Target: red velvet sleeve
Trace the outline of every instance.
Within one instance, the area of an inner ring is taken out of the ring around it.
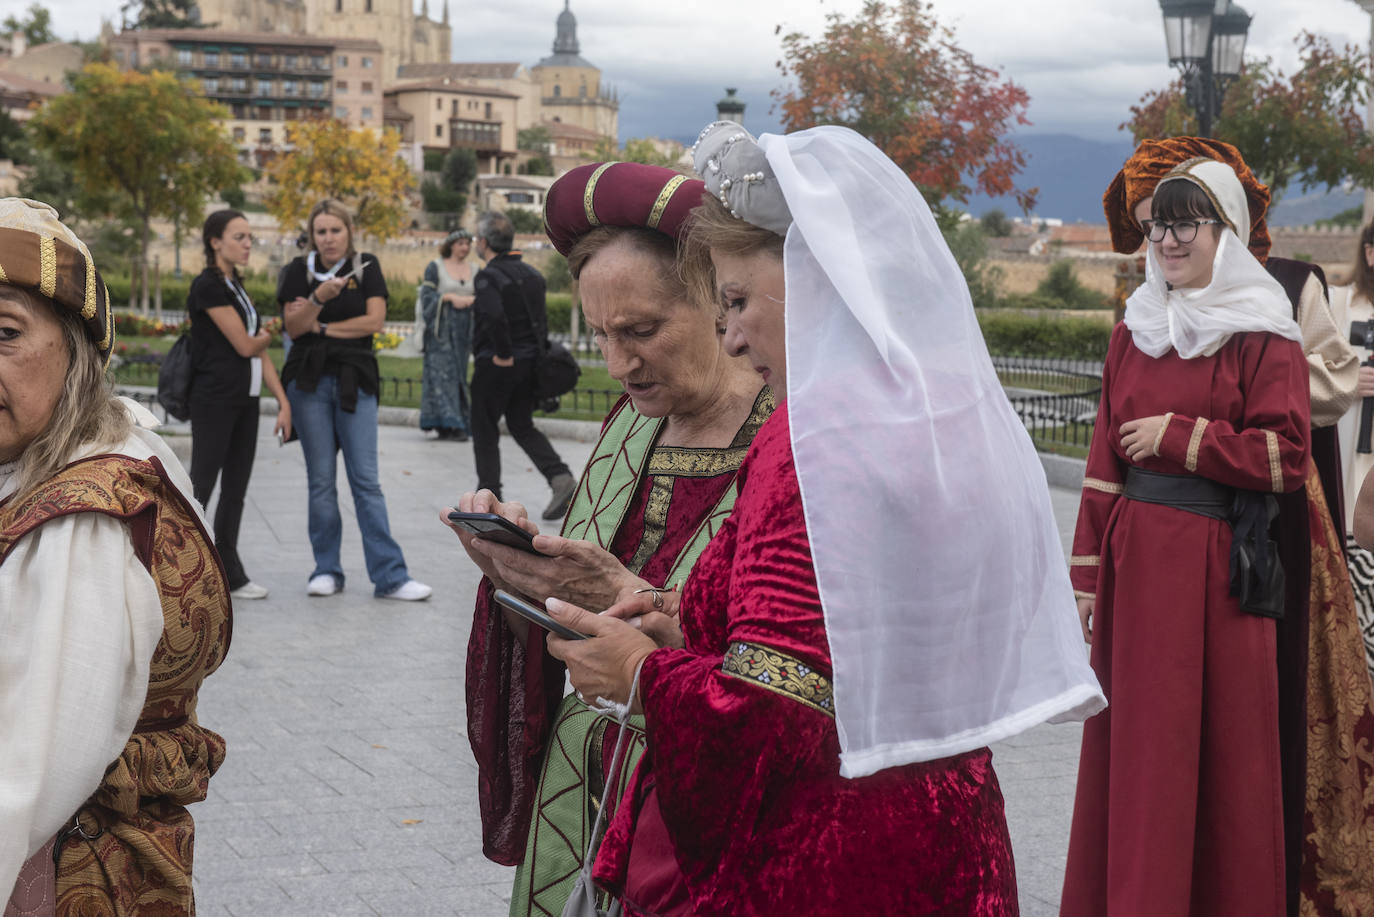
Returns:
[[[1108,356],[1103,369],[1100,402],[1087,460],[1078,517],[1070,560],[1070,576],[1075,595],[1082,598],[1095,596],[1100,563],[1102,541],[1108,519],[1124,488],[1124,466],[1111,444],[1111,432],[1115,429],[1110,398],[1111,369],[1129,338],[1129,334],[1123,322],[1114,330]]]
[[[531,627],[527,644],[522,645],[491,598],[495,587],[484,577],[478,589],[467,653],[466,680],[466,708],[469,741],[477,761],[484,856],[502,865],[517,865],[522,861],[539,781],[543,753],[564,688],[564,667],[545,650],[543,630]]]
[[[767,800],[805,774],[838,772],[838,742],[832,716],[761,683],[723,672],[722,660],[730,645],[740,641],[788,655],[829,678],[830,664],[823,619],[785,420],[775,416],[756,441],[756,452],[741,470],[742,485],[731,529],[721,533],[698,565],[684,597],[684,622],[692,642],[686,650],[658,650],[648,657],[641,674],[641,690],[660,808],[690,890],[717,888],[721,871],[745,858],[737,847],[755,834],[747,826],[767,825]]]
[[[1164,430],[1159,449],[1160,456],[1183,465],[1188,472],[1234,487],[1276,493],[1290,492],[1305,485],[1309,461],[1310,411],[1308,367],[1300,344],[1271,334],[1248,334],[1241,345],[1240,384],[1245,393],[1244,415],[1238,426],[1224,420],[1174,414]]]

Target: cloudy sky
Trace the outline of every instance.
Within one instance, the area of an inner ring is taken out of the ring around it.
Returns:
[[[775,66],[780,54],[779,27],[818,35],[829,12],[851,15],[862,7],[862,0],[702,0],[673,4],[643,0],[572,0],[583,56],[596,64],[621,96],[621,137],[659,136],[689,139],[713,114],[725,86],[736,86],[747,103],[746,124],[757,132],[777,129],[769,92],[783,83]],[[1072,133],[1099,140],[1123,139],[1116,127],[1143,92],[1169,81],[1158,0],[932,0],[938,19],[956,30],[956,40],[982,64],[995,67],[1029,90],[1032,132]],[[503,0],[499,4],[450,0],[456,60],[518,60],[531,65],[550,51],[559,0]],[[1243,4],[1254,17],[1246,56],[1271,56],[1288,70],[1296,62],[1293,37],[1305,28],[1341,43],[1368,43],[1371,18],[1352,0],[1247,0]],[[47,0],[60,36],[92,39],[102,17],[117,18],[120,0]],[[31,0],[0,0],[0,17],[24,10]],[[436,14],[441,0],[430,0]]]

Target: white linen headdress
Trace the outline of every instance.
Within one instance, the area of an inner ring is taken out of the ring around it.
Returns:
[[[1230,165],[1200,157],[1182,163],[1161,180],[1155,191],[1169,181],[1189,181],[1204,190],[1225,223],[1214,259],[1211,282],[1204,288],[1172,290],[1165,280],[1152,243],[1147,248],[1145,282],[1128,298],[1124,318],[1136,348],[1156,359],[1174,348],[1183,359],[1214,355],[1235,332],[1271,332],[1293,341],[1301,341],[1301,330],[1293,318],[1291,303],[1283,288],[1247,249],[1251,223],[1244,189]]]
[[[1044,473],[1027,433],[1002,392],[978,327],[967,286],[924,199],[903,172],[872,144],[848,128],[821,127],[785,136],[765,135],[759,141],[772,175],[755,186],[777,182],[791,217],[785,244],[787,395],[792,444],[830,645],[843,776],[861,777],[885,768],[974,750],[1050,719],[1083,719],[1106,705],[1088,661]]]

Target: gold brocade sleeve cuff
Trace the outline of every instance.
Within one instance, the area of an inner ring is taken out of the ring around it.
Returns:
[[[794,657],[761,645],[737,641],[731,644],[722,661],[721,669],[725,674],[748,681],[764,689],[780,694],[833,717],[834,713],[833,688],[826,677]]]
[[[1095,600],[1096,596],[1094,593],[1078,590],[1074,590],[1074,595],[1076,599],[1080,599]]]
[[[1099,566],[1101,562],[1101,555],[1072,555],[1070,558],[1070,567],[1089,566]]]

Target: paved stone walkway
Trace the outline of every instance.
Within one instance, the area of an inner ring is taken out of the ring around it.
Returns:
[[[404,548],[412,576],[436,588],[431,601],[413,604],[375,600],[364,570],[359,535],[341,470],[346,590],[334,598],[307,598],[304,587],[312,565],[305,525],[306,479],[299,445],[278,447],[264,416],[240,548],[248,573],[273,593],[266,601],[237,603],[231,653],[201,693],[200,720],[227,737],[229,754],[204,803],[192,807],[198,825],[195,867],[198,912],[204,917],[263,915],[458,915],[496,917],[506,914],[512,872],[482,858],[475,770],[464,729],[464,658],[477,573],[437,514],[475,481],[470,445],[425,440],[415,428],[380,427],[380,464],[393,534]],[[995,748],[995,760],[1007,803],[1025,917],[1050,917],[1057,912],[1077,760],[1079,726],[1044,726]],[[518,447],[507,437],[503,441],[506,495],[541,510],[548,490]],[[591,444],[558,438],[554,444],[575,470],[586,460]],[[1078,494],[1054,491],[1061,531],[1072,525]]]

